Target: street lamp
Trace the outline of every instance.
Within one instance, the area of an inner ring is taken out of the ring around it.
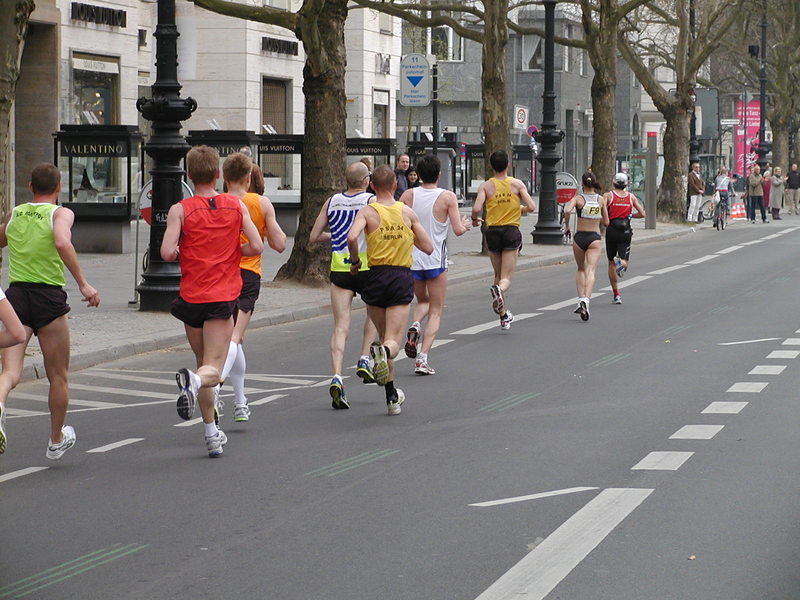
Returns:
[[[166,229],[166,219],[169,208],[183,197],[182,186],[183,170],[180,163],[190,147],[181,133],[181,121],[188,119],[197,107],[195,99],[179,97],[181,86],[177,79],[177,39],[179,35],[175,21],[175,0],[158,0],[158,20],[154,35],[156,39],[156,80],[151,87],[152,99],[140,97],[135,105],[144,118],[152,122],[153,133],[145,146],[145,151],[153,160],[151,226],[147,265],[137,289],[140,295],[140,310],[169,311],[173,299],[178,295],[180,271],[177,263],[162,261],[159,249]]]
[[[756,150],[758,157],[756,162],[760,167],[763,174],[767,164],[766,156],[771,149],[771,144],[765,141],[766,92],[766,55],[767,33],[767,1],[763,0],[763,9],[761,25],[760,74],[759,73],[760,87],[760,110],[759,133],[759,142]]]
[[[556,200],[556,165],[561,159],[556,146],[564,139],[564,132],[558,129],[555,120],[554,61],[555,7],[557,0],[543,0],[545,11],[543,119],[541,128],[534,136],[541,149],[537,158],[541,166],[541,182],[538,212],[538,220],[534,230],[531,234],[534,243],[553,244],[561,244],[563,239],[560,224],[557,219]]]
[[[696,125],[696,110],[697,96],[693,87],[689,92],[689,96],[692,102],[692,110],[690,124],[689,162],[691,167],[692,163],[699,162],[699,155],[700,143],[697,138]],[[694,0],[690,0],[690,6],[689,19],[691,42],[690,46],[694,46],[695,34],[695,9]]]

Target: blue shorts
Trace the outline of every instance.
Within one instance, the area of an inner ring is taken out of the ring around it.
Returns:
[[[443,273],[447,271],[447,268],[434,268],[436,269],[416,270],[412,270],[411,274],[415,281],[424,281],[434,279]]]

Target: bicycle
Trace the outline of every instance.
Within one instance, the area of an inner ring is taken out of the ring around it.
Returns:
[[[721,199],[716,203],[713,202],[713,196],[705,201],[698,212],[698,223],[702,223],[706,220],[712,220],[714,227],[719,231],[723,230],[727,227],[727,222],[730,216],[730,212],[727,199]]]

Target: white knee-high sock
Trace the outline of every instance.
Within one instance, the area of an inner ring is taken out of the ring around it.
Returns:
[[[246,403],[246,399],[244,393],[244,385],[246,366],[246,361],[242,346],[240,343],[237,348],[236,358],[230,372],[231,381],[234,391],[235,396],[234,400],[235,404],[240,405]]]
[[[221,379],[223,382],[231,371],[237,356],[237,349],[241,346],[231,341],[229,343],[229,347],[225,362],[221,374]]]

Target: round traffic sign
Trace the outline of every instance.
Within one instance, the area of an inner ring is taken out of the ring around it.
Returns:
[[[527,134],[531,137],[532,137],[538,132],[538,128],[534,125],[530,125],[527,129]]]
[[[563,204],[569,201],[576,195],[578,188],[578,183],[575,177],[569,173],[565,172],[558,172],[556,175],[556,199],[559,204]]]

